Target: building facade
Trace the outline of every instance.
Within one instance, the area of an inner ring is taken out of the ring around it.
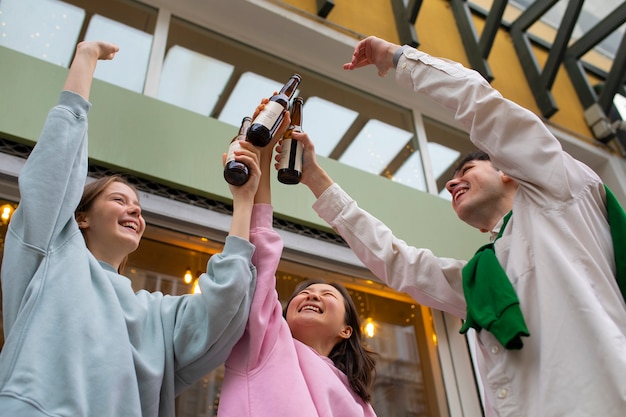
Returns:
[[[298,94],[304,98],[303,127],[315,141],[322,165],[363,207],[384,221],[401,238],[414,246],[428,247],[441,256],[468,258],[487,239],[456,218],[443,187],[457,158],[473,148],[465,133],[446,112],[396,85],[392,75],[380,79],[373,68],[347,72],[341,66],[350,59],[356,41],[370,34],[400,43],[416,40],[422,50],[472,66],[473,56],[455,8],[459,2],[438,0],[405,1],[225,0],[4,0],[0,1],[0,189],[0,207],[7,212],[0,234],[3,240],[11,211],[18,205],[17,176],[40,131],[49,108],[55,104],[77,41],[103,38],[121,46],[116,60],[99,64],[92,92],[89,133],[90,175],[95,177],[117,171],[128,176],[139,187],[148,228],[140,248],[130,259],[126,272],[135,287],[175,294],[193,291],[193,281],[210,256],[221,249],[230,221],[230,195],[222,174],[221,159],[243,116],[250,115],[261,98],[270,96],[295,72],[303,78]],[[343,283],[349,289],[370,332],[367,341],[380,355],[373,405],[379,416],[481,416],[480,394],[465,336],[459,335],[460,320],[417,304],[406,295],[387,288],[360,263],[346,246],[312,211],[313,197],[305,186],[273,184],[276,224],[286,243],[277,279],[280,298],[287,297],[297,282],[314,276]],[[541,115],[567,151],[593,168],[625,203],[626,199],[626,165],[617,141],[599,141],[586,115],[589,102],[582,100],[564,65],[557,66],[549,90],[558,110],[546,111],[515,48],[511,25],[527,4],[505,9],[490,46],[487,77],[503,95]],[[176,410],[179,417],[215,416],[223,370],[218,369],[179,397]],[[602,86],[620,61],[620,42],[613,52],[610,44],[587,55],[589,83]],[[547,17],[532,27],[533,53],[544,66],[551,62],[550,49],[541,40],[557,45],[556,30]],[[473,1],[469,21],[479,32],[488,30],[489,13],[499,2]],[[557,3],[556,16],[568,15]],[[623,26],[614,31],[623,35]]]

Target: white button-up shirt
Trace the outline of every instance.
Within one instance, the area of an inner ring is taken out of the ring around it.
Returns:
[[[485,411],[487,416],[578,417],[623,417],[626,413],[626,306],[614,279],[615,265],[602,181],[591,169],[564,152],[559,143],[535,114],[505,99],[478,74],[450,61],[435,58],[409,47],[403,52],[395,72],[398,82],[448,108],[467,130],[473,143],[489,154],[494,165],[519,183],[513,206],[513,214],[502,236],[495,244],[496,254],[516,292],[530,333],[521,350],[507,350],[486,330],[477,333],[477,361],[485,391]],[[429,250],[412,247],[394,236],[386,226],[362,209],[335,183],[321,195],[314,205],[315,211],[343,237],[368,268],[391,287],[409,293],[417,302],[465,318],[466,305],[463,294],[461,273],[465,261],[437,257]]]

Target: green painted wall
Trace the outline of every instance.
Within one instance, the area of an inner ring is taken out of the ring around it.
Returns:
[[[89,114],[89,155],[92,160],[101,165],[120,168],[137,175],[223,201],[230,201],[230,193],[222,175],[221,157],[237,128],[218,121],[100,81],[95,80],[90,97],[93,106]],[[476,248],[486,242],[486,237],[458,220],[447,201],[344,165],[332,160],[320,157],[320,162],[335,180],[355,198],[361,206],[384,221],[399,237],[416,246],[431,248],[437,255],[466,258],[471,256]],[[2,136],[30,144],[36,141],[48,111],[55,104],[67,73],[65,69],[5,48],[0,47],[0,132]],[[310,207],[315,198],[305,185],[291,186],[280,184],[274,178],[273,199],[276,215],[320,229],[329,230]]]

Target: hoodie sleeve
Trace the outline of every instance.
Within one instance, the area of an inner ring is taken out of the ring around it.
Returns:
[[[283,249],[283,242],[279,235],[272,228],[272,206],[265,204],[257,204],[254,208],[252,220],[251,239],[256,248],[253,258],[253,262],[257,269],[258,275],[257,284],[248,321],[244,335],[234,349],[226,364],[230,368],[244,372],[254,369],[261,365],[277,341],[283,323],[282,308],[275,288],[276,284],[276,273]]]
[[[20,203],[10,222],[6,238],[2,269],[3,299],[3,308],[5,332],[9,332],[27,288],[45,256],[59,248],[75,233],[80,233],[74,218],[74,211],[82,195],[87,173],[87,113],[91,107],[90,103],[79,95],[64,90],[60,95],[57,105],[50,110],[38,141],[19,175]]]
[[[80,96],[65,90],[60,96],[58,104],[50,110],[38,142],[29,156],[19,177],[20,204],[16,214],[18,221],[12,224],[12,232],[20,236],[24,243],[44,252],[50,250],[54,240],[74,217],[74,212],[81,198],[87,174],[87,113],[91,105]]]
[[[182,303],[176,303],[175,321],[173,337],[174,354],[176,370],[176,394],[225,362],[233,347],[244,332],[256,283],[256,269],[251,263],[254,246],[249,242],[236,236],[228,236],[222,253],[214,254],[209,261],[207,271],[199,277],[201,293],[187,296]]]

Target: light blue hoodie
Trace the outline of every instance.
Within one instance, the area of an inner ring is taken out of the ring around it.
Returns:
[[[124,417],[174,416],[174,396],[225,361],[245,328],[256,279],[256,270],[250,261],[255,247],[243,238],[227,237],[223,252],[211,257],[205,274],[200,277],[201,294],[174,296],[132,290],[130,280],[120,275],[110,265],[97,261],[89,251],[74,218],[74,211],[81,197],[87,174],[87,114],[91,104],[78,95],[64,90],[57,106],[50,111],[41,136],[19,177],[21,200],[8,229],[2,267],[2,283],[5,344],[0,356],[0,416]]]

